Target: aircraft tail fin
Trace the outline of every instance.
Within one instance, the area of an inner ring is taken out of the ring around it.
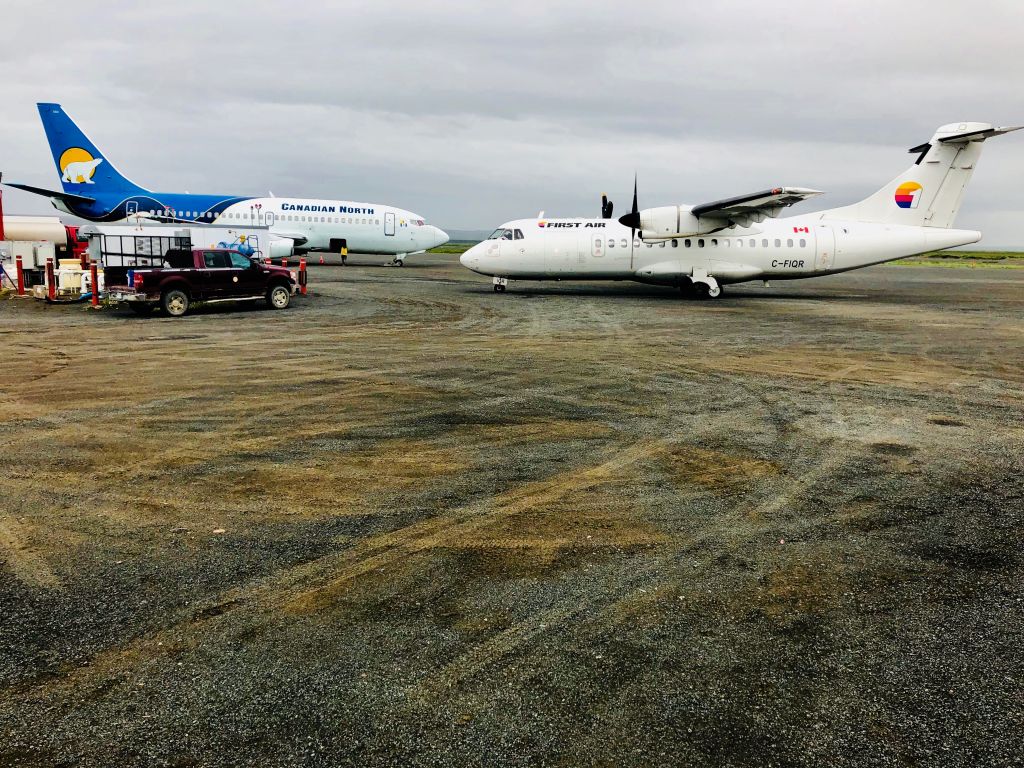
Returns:
[[[952,227],[986,138],[1017,130],[1021,127],[994,127],[989,124],[968,122],[945,125],[938,129],[930,141],[908,150],[919,155],[914,164],[871,196],[856,204],[823,212],[825,218],[944,228]]]
[[[148,192],[123,176],[64,111],[60,104],[40,103],[37,106],[44,129],[64,192],[77,195],[106,191],[130,193]]]

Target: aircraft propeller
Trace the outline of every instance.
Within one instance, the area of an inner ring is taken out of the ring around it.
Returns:
[[[636,241],[636,230],[640,228],[640,216],[638,204],[638,187],[637,176],[635,173],[634,178],[634,188],[631,212],[619,218],[619,223],[630,228],[631,232],[630,247],[632,264]]]
[[[638,197],[637,178],[635,174],[634,181],[634,190],[632,202],[632,208],[631,212],[619,218],[619,223],[630,228],[633,232],[640,227],[640,218],[638,204]]]

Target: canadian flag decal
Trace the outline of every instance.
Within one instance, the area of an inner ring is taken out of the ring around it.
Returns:
[[[793,231],[794,233],[798,233],[802,232],[805,233],[809,233],[809,228],[805,226],[803,227],[793,227]]]

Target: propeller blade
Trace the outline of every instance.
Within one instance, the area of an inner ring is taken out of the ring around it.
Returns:
[[[619,223],[630,228],[634,231],[640,228],[640,219],[638,203],[638,184],[636,174],[634,180],[634,191],[632,203],[632,209],[630,213],[619,218]]]

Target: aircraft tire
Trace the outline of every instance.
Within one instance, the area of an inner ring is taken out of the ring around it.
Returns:
[[[494,292],[498,292],[499,293],[504,292],[506,287],[503,285],[494,285],[493,290],[494,288]]]

